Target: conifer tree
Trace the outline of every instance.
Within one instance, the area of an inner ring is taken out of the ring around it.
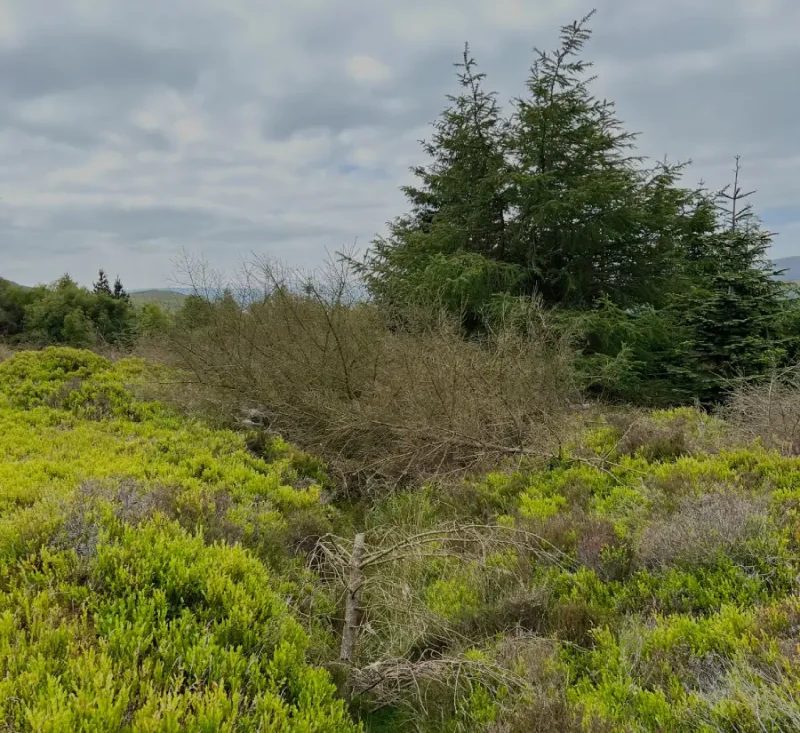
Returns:
[[[495,94],[486,90],[467,47],[459,67],[460,95],[448,97],[450,104],[434,125],[434,136],[423,146],[431,162],[413,169],[419,184],[403,188],[412,210],[392,224],[389,237],[375,241],[361,269],[374,295],[406,300],[434,292],[448,306],[477,312],[499,294],[528,295],[539,292],[547,303],[584,309],[607,298],[620,305],[661,305],[670,287],[676,285],[697,202],[697,193],[677,186],[683,167],[662,163],[647,169],[631,151],[636,136],[624,130],[610,102],[594,98],[590,91],[589,64],[577,58],[591,34],[585,27],[591,15],[562,29],[560,47],[554,52],[537,52],[527,85],[527,96],[517,100],[511,120],[503,119]]]
[[[456,64],[461,94],[448,96],[449,105],[435,122],[433,137],[422,145],[431,162],[411,169],[419,182],[402,188],[411,206],[411,212],[392,223],[389,237],[374,242],[361,269],[373,293],[387,300],[434,296],[456,309],[468,310],[477,308],[492,291],[507,289],[516,277],[515,268],[506,262],[508,196],[510,181],[505,155],[505,126],[495,94],[483,88],[485,74],[478,72],[476,63],[466,45],[461,62]]]
[[[125,290],[118,275],[115,281],[112,295],[115,299],[122,300],[129,302],[130,299],[129,296]]]
[[[93,285],[93,291],[95,295],[112,295],[112,293],[107,276],[104,270],[100,268],[98,275],[98,280]]]
[[[637,136],[624,129],[611,102],[595,98],[590,91],[590,65],[578,57],[591,34],[586,25],[592,14],[561,29],[561,46],[552,52],[537,51],[527,84],[527,97],[517,100],[510,141],[515,168],[514,205],[517,211],[512,248],[514,261],[526,269],[529,288],[539,291],[548,303],[584,307],[606,297],[622,305],[649,303],[671,278],[680,249],[681,215],[694,194],[676,187],[682,167],[662,163],[648,170],[642,167],[642,159],[631,153]]]
[[[721,394],[725,379],[740,376],[756,376],[786,361],[796,350],[797,335],[784,332],[783,325],[790,310],[795,307],[769,258],[768,251],[773,235],[764,229],[747,199],[755,191],[743,192],[740,186],[740,158],[736,155],[733,184],[719,192],[717,199],[717,228],[706,244],[705,253],[693,262],[694,285],[685,295],[676,297],[676,305],[682,312],[683,322],[692,329],[691,340],[686,346],[694,373],[702,380],[699,390],[704,396],[713,399]]]

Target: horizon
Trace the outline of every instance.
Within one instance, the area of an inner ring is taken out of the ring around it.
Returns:
[[[195,291],[193,288],[187,286],[165,285],[136,286],[130,287],[123,281],[123,285],[128,293],[133,294],[137,294],[151,291],[166,292],[171,292],[183,294],[189,294]],[[24,287],[35,287],[43,285],[47,286],[53,284],[58,278],[48,282],[24,283],[20,283],[10,278],[6,278],[0,273],[0,280],[8,280],[16,285]],[[778,269],[782,269],[785,265],[778,263],[784,263],[790,260],[796,261],[800,265],[800,254],[771,259]],[[76,278],[70,273],[62,273],[70,276],[78,285],[90,288],[94,280],[82,281]]]

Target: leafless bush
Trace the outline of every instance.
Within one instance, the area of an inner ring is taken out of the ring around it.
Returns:
[[[458,730],[484,730],[490,733],[575,733],[582,731],[610,733],[611,726],[584,718],[580,710],[567,701],[567,680],[563,668],[555,663],[558,647],[552,640],[526,634],[517,634],[506,637],[480,655],[458,654],[412,662],[404,658],[383,660],[356,671],[352,678],[354,693],[374,707],[388,706],[408,709],[410,729],[429,730],[431,720],[452,715],[462,723]],[[492,720],[472,721],[467,703],[476,690],[487,692],[495,707]]]
[[[404,657],[409,659],[430,658],[459,645],[483,640],[497,633],[517,629],[538,630],[543,628],[548,606],[548,596],[541,589],[529,587],[531,561],[564,567],[573,565],[571,559],[531,532],[498,525],[442,523],[426,527],[392,527],[374,529],[354,541],[332,536],[323,537],[318,545],[316,569],[326,581],[344,595],[354,590],[348,597],[344,616],[355,624],[350,642],[343,642],[343,658],[363,665],[377,660]],[[476,607],[466,612],[456,604],[444,615],[431,607],[425,594],[431,583],[431,566],[444,561],[475,594]],[[493,562],[487,559],[512,550],[518,561]]]
[[[759,439],[766,448],[779,450],[786,455],[800,455],[800,365],[776,374],[765,384],[740,386],[732,395],[722,414],[730,425],[734,427],[745,439],[751,440]]]
[[[637,544],[637,555],[640,562],[647,567],[662,567],[677,564],[693,566],[709,562],[721,554],[726,554],[735,558],[748,540],[766,537],[769,522],[765,502],[728,492],[716,492],[699,497],[684,498],[674,513],[663,521],[656,521],[645,529]]]
[[[457,700],[464,699],[479,685],[492,691],[495,695],[501,689],[517,693],[526,686],[525,680],[493,663],[461,656],[455,656],[413,662],[403,658],[381,660],[354,671],[351,677],[353,693],[357,695],[365,695],[369,693],[376,707],[408,705],[417,713],[428,714],[431,703],[439,707],[442,695]]]
[[[10,347],[0,342],[0,363],[12,357],[14,352],[13,352]]]
[[[800,731],[800,696],[798,695],[796,677],[787,673],[786,665],[776,661],[769,665],[755,665],[746,660],[738,660],[730,666],[718,683],[703,696],[709,705],[699,708],[695,716],[698,727],[704,730],[722,732],[745,730],[770,731]],[[733,699],[738,704],[725,706],[718,703]]]
[[[649,415],[637,414],[630,414],[627,421],[619,421],[621,436],[616,449],[621,454],[640,454],[649,460],[656,460],[673,459],[692,452],[690,441],[688,419],[678,417],[666,423],[658,424]]]
[[[352,678],[353,692],[372,707],[389,706],[408,709],[409,723],[419,730],[430,730],[431,719],[454,716],[466,730],[485,730],[491,733],[535,733],[539,731],[576,732],[580,730],[606,730],[596,727],[581,727],[582,715],[567,702],[565,674],[554,661],[557,654],[557,645],[545,638],[523,634],[509,636],[479,655],[471,654],[448,655],[413,662],[403,658],[382,660],[356,671]],[[470,719],[469,699],[478,689],[488,694],[495,707],[491,722],[484,720],[479,724]]]
[[[117,482],[107,481],[86,481],[79,486],[70,504],[60,528],[51,543],[57,550],[73,549],[80,559],[86,559],[94,556],[102,524],[98,510],[103,505],[110,509],[118,520],[134,526],[151,517],[155,512],[164,510],[168,502],[166,487],[159,487],[149,490],[133,479],[123,479]]]
[[[669,414],[655,414],[650,411],[627,408],[605,409],[602,414],[601,422],[613,428],[618,436],[611,452],[618,455],[639,455],[651,461],[671,461],[683,456],[717,452],[726,446],[736,442],[722,421],[711,417],[700,409],[684,408]]]
[[[184,277],[211,300],[198,322],[175,330],[169,338],[168,358],[183,370],[188,389],[230,409],[257,408],[266,426],[324,459],[344,487],[362,486],[376,482],[396,485],[431,477],[464,474],[504,459],[559,450],[564,415],[569,408],[571,392],[571,350],[567,338],[550,328],[542,310],[531,304],[524,329],[516,321],[478,339],[465,339],[457,320],[429,308],[409,308],[402,313],[387,313],[365,301],[362,289],[345,264],[334,264],[323,272],[310,275],[284,270],[267,260],[255,260],[244,267],[236,287],[221,297],[219,283],[201,264],[188,261]]]

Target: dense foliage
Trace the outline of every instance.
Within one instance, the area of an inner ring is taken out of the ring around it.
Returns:
[[[302,481],[301,461],[282,443],[274,443],[271,462],[251,456],[242,437],[179,418],[157,404],[137,400],[126,385],[142,376],[142,364],[134,360],[113,365],[89,352],[50,348],[42,352],[21,352],[0,366],[0,728],[17,731],[319,731],[355,731],[326,673],[305,661],[311,639],[287,604],[288,597],[302,604],[306,580],[290,567],[288,532],[291,515],[316,513],[324,526],[318,483]]]
[[[0,731],[219,731],[484,733],[611,732],[782,733],[800,728],[800,368],[788,368],[800,355],[800,298],[776,277],[766,255],[770,241],[740,190],[738,158],[733,186],[718,193],[681,187],[682,166],[646,166],[609,102],[594,99],[581,50],[589,38],[585,21],[565,27],[556,52],[537,52],[523,96],[506,117],[466,47],[454,95],[425,147],[430,163],[413,169],[419,182],[404,189],[411,207],[359,263],[345,257],[331,272],[297,276],[261,259],[246,264],[239,288],[204,282],[202,264],[187,264],[197,290],[170,313],[151,301],[139,306],[101,270],[90,290],[65,277],[48,287],[22,288],[0,279],[0,338],[0,372]],[[150,359],[109,360],[79,346],[116,354],[136,347]]]
[[[322,504],[323,467],[276,438],[214,429],[135,394],[170,375],[132,358],[113,364],[86,351],[51,348],[41,352],[20,352],[0,364],[0,719],[11,730],[354,730],[353,715],[369,730],[470,731],[793,731],[800,720],[800,668],[797,655],[800,459],[741,442],[726,422],[687,408],[650,414],[608,413],[573,422],[573,439],[549,460],[530,458],[481,476],[417,488],[366,504]],[[356,528],[364,532],[366,549],[355,650],[342,678],[337,660],[341,593],[347,586],[347,548]],[[330,676],[309,660],[336,670],[339,695]]]
[[[510,299],[536,297],[562,313],[565,326],[575,331],[584,357],[580,362],[587,387],[612,398],[662,404],[718,400],[731,377],[757,377],[793,358],[797,353],[796,304],[785,287],[778,285],[766,254],[770,238],[749,211],[735,211],[744,196],[738,186],[738,158],[734,190],[720,193],[680,185],[686,167],[665,162],[650,166],[634,152],[636,136],[625,130],[611,103],[591,95],[590,65],[579,57],[590,36],[586,19],[562,28],[561,44],[554,52],[537,52],[523,94],[505,117],[493,93],[488,91],[467,49],[459,68],[460,94],[451,96],[424,149],[431,162],[413,169],[420,184],[404,188],[411,212],[394,220],[388,237],[377,239],[360,266],[372,294],[385,306],[432,300],[461,315],[468,331],[491,328],[498,312],[504,312]],[[722,204],[733,202],[732,217]]]
[[[403,729],[420,711],[415,684],[422,688],[429,729],[438,731],[442,715],[462,722],[463,730],[516,731],[794,731],[800,721],[800,670],[797,653],[798,491],[798,460],[754,447],[727,446],[725,423],[686,409],[634,418],[608,416],[589,429],[559,462],[494,473],[446,491],[427,489],[385,500],[368,519],[367,533],[379,550],[405,536],[406,545],[432,534],[436,543],[413,555],[401,550],[366,575],[365,611],[371,631],[361,637],[361,662],[368,667],[378,659],[402,659],[418,676],[401,695],[377,682],[362,703],[394,701],[396,711],[386,730]],[[479,521],[500,531],[504,543],[470,542],[462,529]],[[426,653],[460,666],[458,674],[442,679],[425,666]]]
[[[101,346],[130,347],[137,337],[163,331],[168,323],[167,314],[155,303],[148,303],[139,308],[133,305],[119,278],[111,287],[102,269],[92,290],[79,286],[67,274],[51,285],[26,288],[0,279],[0,336],[11,341],[38,345],[61,344],[76,347]]]

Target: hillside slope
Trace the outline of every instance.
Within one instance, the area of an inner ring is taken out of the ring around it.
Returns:
[[[163,289],[148,289],[150,290],[131,291],[130,296],[132,301],[137,304],[142,305],[146,303],[156,303],[169,310],[173,310],[179,308],[188,295],[181,292]]]

